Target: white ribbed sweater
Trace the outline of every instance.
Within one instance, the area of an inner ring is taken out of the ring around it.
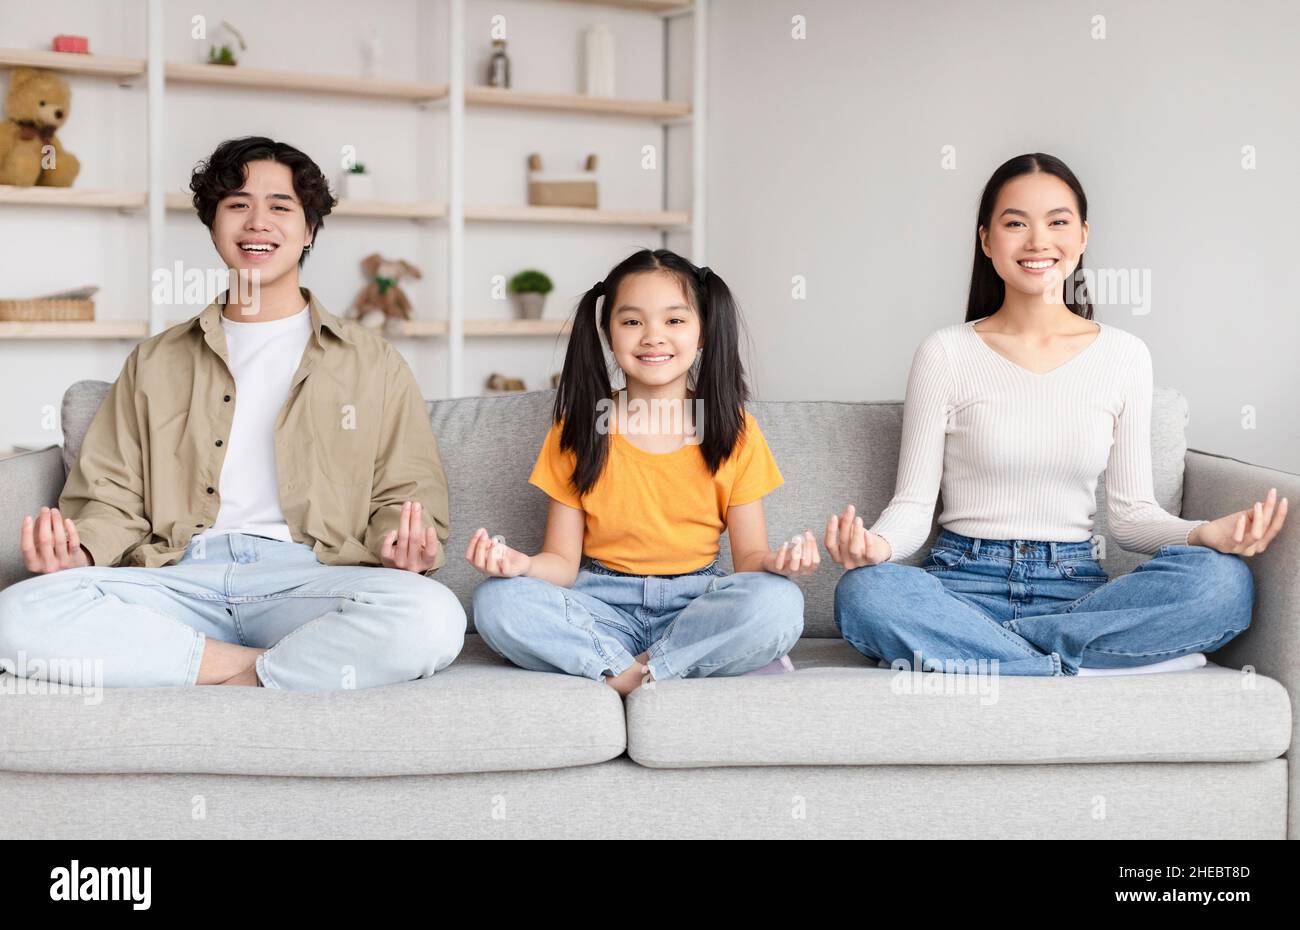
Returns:
[[[1096,485],[1101,471],[1107,472],[1108,531],[1123,549],[1151,554],[1164,544],[1186,544],[1189,531],[1203,521],[1177,519],[1154,501],[1150,439],[1153,380],[1150,352],[1140,338],[1106,324],[1087,347],[1059,367],[1042,375],[1028,371],[995,351],[973,330],[973,321],[945,327],[924,340],[914,356],[907,387],[898,474],[893,499],[870,530],[891,543],[891,562],[906,558],[921,547],[928,536],[938,492],[942,488],[944,507],[938,523],[952,532],[977,538],[1082,542],[1092,538]]]

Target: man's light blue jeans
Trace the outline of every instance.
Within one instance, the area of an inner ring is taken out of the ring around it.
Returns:
[[[976,539],[943,530],[920,568],[888,562],[846,571],[835,590],[835,622],[845,640],[863,654],[893,662],[904,661],[915,671],[974,660],[997,660],[999,675],[1075,675],[1080,666],[1104,668],[1130,667],[1218,649],[1250,625],[1254,592],[1252,575],[1243,558],[1200,546],[1166,545],[1131,572],[1110,580],[1094,557],[1090,543]]]
[[[787,654],[803,632],[803,593],[792,580],[769,572],[723,573],[716,561],[696,572],[666,576],[643,576],[618,572],[593,559],[586,559],[570,589],[530,577],[490,578],[479,585],[472,598],[475,630],[495,652],[524,669],[572,674],[600,681],[624,672],[641,652],[648,652],[648,664],[654,680],[738,675],[761,667]]]
[[[85,566],[28,578],[0,592],[0,657],[10,663],[26,658],[14,671],[21,677],[40,663],[60,662],[75,666],[102,661],[102,684],[107,687],[175,687],[195,685],[206,638],[266,649],[255,666],[262,685],[286,690],[325,691],[372,687],[427,677],[449,665],[462,649],[467,618],[458,599],[443,584],[415,572],[375,566],[328,566],[320,563],[309,545],[234,532],[192,543],[178,563],[158,568]]]

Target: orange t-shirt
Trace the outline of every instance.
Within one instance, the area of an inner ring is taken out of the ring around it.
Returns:
[[[650,453],[638,447],[620,433],[612,432],[605,469],[587,495],[580,498],[570,481],[577,460],[574,452],[560,450],[561,425],[552,423],[529,480],[558,502],[586,513],[583,553],[617,571],[642,575],[671,575],[700,570],[718,557],[720,535],[725,530],[727,509],[759,499],[781,485],[784,479],[754,418],[746,410],[742,436],[729,458],[711,475],[697,444],[689,444],[667,453]]]

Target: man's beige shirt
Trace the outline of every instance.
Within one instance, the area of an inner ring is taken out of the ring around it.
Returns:
[[[281,405],[273,436],[280,503],[293,540],[310,545],[321,563],[332,565],[377,565],[384,536],[397,528],[404,500],[421,502],[424,527],[435,525],[440,545],[431,575],[446,562],[443,546],[449,534],[448,487],[422,393],[406,361],[385,339],[354,322],[341,320],[323,308],[307,288],[300,289],[309,306],[312,332],[286,398],[239,397],[230,367],[219,299],[194,317],[136,345],[92,421],[58,503],[61,513],[73,520],[96,565],[162,566],[179,561],[192,537],[213,526],[220,506],[220,478],[236,403]]]

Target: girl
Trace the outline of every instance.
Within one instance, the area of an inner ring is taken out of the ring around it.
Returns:
[[[1145,343],[1127,332],[1095,322],[1081,267],[1088,234],[1087,200],[1069,167],[1050,155],[1028,153],[1002,164],[986,185],[980,205],[966,323],[943,328],[925,340],[915,355],[908,383],[896,491],[890,504],[868,531],[851,506],[827,523],[826,544],[831,556],[847,569],[836,590],[835,619],[844,638],[865,655],[925,668],[987,660],[1005,675],[1076,675],[1085,667],[1148,670],[1179,656],[1190,667],[1245,629],[1252,619],[1252,576],[1242,557],[1262,552],[1280,531],[1289,505],[1271,489],[1263,502],[1213,521],[1188,521],[1165,513],[1153,499],[1150,445],[1152,365]],[[1109,529],[1122,548],[1156,556],[1112,582],[1098,563],[1091,545],[1097,476],[1106,470]],[[936,494],[943,488],[942,532],[920,569],[899,564],[928,537]]]
[[[543,550],[532,556],[511,549],[480,527],[470,541],[465,557],[488,577],[472,597],[476,630],[492,649],[523,668],[573,674],[604,681],[624,696],[650,680],[744,674],[784,658],[803,630],[803,594],[790,577],[811,574],[821,561],[811,532],[770,551],[761,499],[784,482],[761,431],[744,406],[749,394],[739,352],[739,312],[723,279],[667,250],[642,250],[628,257],[584,295],[578,307],[557,393],[554,418],[529,481],[551,497]],[[603,333],[627,387],[614,396],[602,348]],[[728,531],[736,574],[724,575],[717,565],[719,536]]]

